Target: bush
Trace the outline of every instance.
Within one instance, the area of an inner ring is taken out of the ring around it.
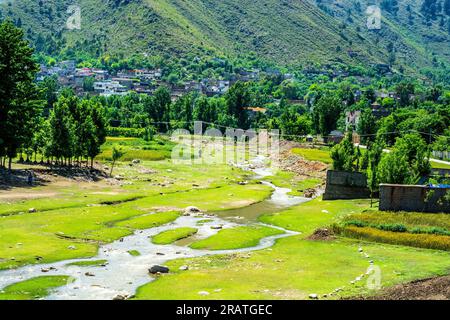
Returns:
[[[407,228],[404,225],[400,224],[382,224],[377,227],[376,228],[381,230],[395,232],[407,232]]]
[[[108,136],[113,137],[127,137],[144,138],[145,134],[145,129],[139,128],[140,129],[135,128],[131,128],[113,127],[109,127],[107,132]]]

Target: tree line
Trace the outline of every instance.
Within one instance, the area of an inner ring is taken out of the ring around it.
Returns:
[[[71,165],[75,162],[80,163],[82,159],[90,159],[92,167],[94,158],[100,151],[100,146],[106,141],[107,125],[103,107],[91,100],[85,100],[77,98],[69,91],[63,91],[49,109],[45,98],[47,94],[36,85],[35,78],[39,69],[33,58],[33,52],[27,41],[23,40],[23,31],[17,28],[10,22],[2,22],[0,26],[0,72],[2,76],[0,83],[0,167],[11,169],[12,160],[20,153],[20,160],[24,161],[23,153],[28,161],[37,161],[37,155],[41,156],[41,162],[55,163],[61,165]]]

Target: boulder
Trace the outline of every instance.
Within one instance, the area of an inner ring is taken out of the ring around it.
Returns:
[[[178,269],[181,271],[185,271],[189,270],[189,267],[186,265],[182,266]]]
[[[169,273],[169,268],[162,266],[158,265],[154,265],[149,269],[149,273],[152,274],[165,273]]]
[[[304,192],[304,197],[309,198],[313,198],[316,194],[316,193],[315,189],[306,189]]]
[[[201,213],[201,210],[198,208],[194,206],[191,206],[187,207],[184,211],[184,215],[187,216],[191,215],[192,214],[196,214]]]
[[[313,300],[317,300],[319,298],[317,294],[311,294],[310,293],[309,298]]]
[[[115,301],[127,300],[128,296],[126,295],[120,295],[120,294],[116,296],[112,299]]]
[[[139,164],[142,162],[138,159],[134,159],[132,162],[132,164],[136,164],[134,165]]]
[[[38,211],[34,208],[31,208],[27,211],[30,213],[35,213]]]

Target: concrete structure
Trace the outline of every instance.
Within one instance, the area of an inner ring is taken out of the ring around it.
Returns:
[[[420,212],[425,212],[436,213],[441,212],[450,213],[450,201],[443,198],[450,193],[450,188],[442,188],[425,186],[411,185],[403,185],[381,184],[380,187],[380,211],[397,211]]]
[[[329,170],[327,173],[326,189],[323,198],[325,200],[351,199],[355,199],[370,198],[370,191],[367,184],[367,177],[364,173],[354,172],[337,171]]]

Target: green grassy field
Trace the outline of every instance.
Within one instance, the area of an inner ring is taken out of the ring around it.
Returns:
[[[32,300],[42,298],[46,296],[50,293],[52,289],[62,286],[66,284],[70,281],[70,277],[66,276],[43,276],[34,278],[8,286],[1,291],[0,292],[0,300]]]
[[[170,244],[174,242],[191,236],[197,233],[199,229],[187,227],[182,227],[184,228],[179,228],[162,232],[156,235],[152,238],[152,242],[156,244]]]
[[[239,181],[247,180],[247,172],[225,165],[211,165],[207,167],[200,165],[174,165],[168,159],[158,161],[143,161],[138,165],[131,166],[126,162],[119,162],[114,173],[122,177],[121,181],[111,185],[105,181],[93,183],[76,181],[60,177],[53,183],[33,188],[15,188],[11,190],[0,191],[0,232],[0,269],[12,268],[28,264],[43,263],[70,259],[91,257],[95,255],[99,244],[110,242],[131,234],[137,229],[149,228],[168,223],[176,219],[181,211],[188,206],[195,206],[207,211],[218,211],[242,207],[261,201],[271,195],[271,188],[260,184],[238,185]],[[144,143],[133,139],[115,138],[109,141],[121,141],[126,144]],[[34,208],[37,213],[28,213],[29,208]]]
[[[371,259],[381,270],[383,287],[405,282],[415,279],[447,274],[450,270],[450,253],[442,251],[422,249],[341,238],[331,241],[314,241],[306,239],[316,228],[332,224],[349,214],[361,212],[368,209],[370,203],[365,200],[343,201],[323,201],[319,199],[300,205],[280,213],[261,217],[262,221],[303,233],[302,235],[281,239],[271,248],[247,254],[228,255],[171,261],[168,265],[174,273],[161,277],[157,280],[142,287],[137,292],[136,299],[222,299],[306,299],[312,292],[320,295],[332,293],[336,288],[344,287],[343,291],[328,298],[348,297],[361,294],[374,294],[366,286],[366,278],[354,284],[349,283],[366,272]],[[177,272],[180,265],[190,265],[189,271]],[[360,247],[369,255],[368,259],[359,252]],[[199,295],[199,291],[208,291],[210,295]],[[172,289],[169,293],[167,287]]]
[[[107,260],[95,260],[91,261],[82,261],[74,262],[66,265],[71,266],[85,267],[96,266],[102,266],[106,264],[107,264]]]
[[[349,283],[367,272],[371,260],[381,269],[383,287],[431,276],[449,274],[450,251],[414,247],[445,249],[450,237],[435,232],[450,230],[450,217],[444,214],[382,213],[370,208],[370,200],[350,200],[324,201],[320,198],[277,213],[263,215],[258,219],[264,223],[295,231],[301,234],[278,240],[273,247],[249,253],[209,256],[191,259],[180,259],[168,262],[171,273],[139,288],[135,299],[306,299],[310,293],[328,294],[341,287],[346,288],[338,294],[327,298],[349,297],[361,294],[374,294],[366,286],[366,276],[354,284]],[[139,165],[131,165],[127,160],[119,162],[116,169],[122,180],[111,185],[105,182],[85,183],[59,178],[54,183],[29,189],[17,188],[0,192],[0,269],[13,268],[29,264],[43,263],[95,256],[99,245],[119,239],[136,231],[163,225],[176,220],[187,206],[195,206],[204,211],[213,212],[244,207],[263,200],[270,196],[272,188],[253,182],[243,185],[238,182],[249,179],[248,173],[226,165],[175,165],[168,160],[148,161],[143,159]],[[221,230],[216,235],[189,244],[194,249],[222,250],[256,246],[262,238],[283,233],[275,228],[254,224]],[[39,277],[9,286],[0,293],[0,299],[34,299],[44,297],[51,289],[65,284],[69,278]],[[321,182],[313,179],[297,181],[291,173],[280,172],[269,179],[278,186],[293,188],[294,192]],[[196,228],[181,228],[161,233],[152,239],[155,243],[168,244],[193,234]],[[332,241],[313,241],[308,238],[317,228],[326,227],[333,230],[336,226],[347,228]],[[106,261],[80,261],[73,265],[81,266],[103,265]],[[384,230],[400,224],[406,228],[406,232],[393,232]],[[422,240],[427,246],[418,245],[407,236]],[[178,271],[181,265],[189,265],[189,271]],[[130,250],[130,259],[141,254]],[[209,296],[198,295],[199,291],[209,291]],[[117,139],[133,145],[140,142]],[[38,212],[28,213],[29,207],[34,207]],[[359,252],[361,246],[368,257]]]
[[[106,142],[101,149],[101,153],[96,158],[96,160],[103,161],[112,161],[112,148],[115,147],[120,150],[125,154],[118,160],[123,161],[131,161],[135,159],[154,161],[167,159],[171,157],[172,150],[175,144],[164,139],[160,138],[150,141],[146,141],[142,139],[136,138],[108,137]]]
[[[206,239],[195,242],[190,245],[191,248],[196,249],[219,250],[226,250],[253,247],[257,245],[261,239],[270,236],[281,234],[283,233],[283,231],[265,226],[255,225],[253,226],[243,226],[220,230],[217,234]]]
[[[330,156],[330,150],[326,148],[320,149],[314,149],[298,148],[294,148],[291,152],[302,157],[307,160],[312,161],[317,161],[322,162],[327,164],[331,164],[332,160]]]

